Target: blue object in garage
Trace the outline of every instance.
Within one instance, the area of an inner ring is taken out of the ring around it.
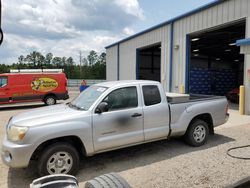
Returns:
[[[85,85],[81,85],[79,88],[80,92],[84,91],[85,89],[89,87],[90,86]]]
[[[207,69],[197,68],[192,68],[190,72],[190,93],[197,94],[202,94],[211,95],[211,74],[210,76],[211,72]]]
[[[237,87],[237,81],[236,79],[237,75],[235,71],[233,70],[217,69],[219,70],[211,70],[203,68],[192,68],[190,71],[190,84],[189,82],[190,93],[196,94],[215,95],[221,95],[221,96],[225,95],[230,91],[236,87]]]

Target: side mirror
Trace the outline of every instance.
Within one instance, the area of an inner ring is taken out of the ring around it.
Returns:
[[[101,114],[101,113],[109,111],[108,110],[108,103],[104,102],[101,102],[97,107],[95,110],[95,113]]]

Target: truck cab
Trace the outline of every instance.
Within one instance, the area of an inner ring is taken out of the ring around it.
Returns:
[[[127,83],[129,84],[116,85],[114,88],[104,84],[102,85],[107,88],[107,94],[98,99],[99,105],[94,111],[93,116],[93,124],[96,128],[93,130],[94,146],[95,152],[98,152],[112,148],[119,147],[136,143],[159,139],[167,136],[169,132],[168,122],[169,124],[169,111],[164,91],[160,91],[161,87],[160,83],[156,82],[150,82],[139,85],[135,82]],[[108,110],[98,114],[98,108],[106,104]],[[80,100],[75,102],[80,104]]]

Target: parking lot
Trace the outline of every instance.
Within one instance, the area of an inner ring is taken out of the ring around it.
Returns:
[[[100,175],[111,172],[117,172],[127,180],[132,187],[223,187],[231,184],[249,176],[250,176],[250,161],[231,158],[226,154],[227,150],[231,147],[250,144],[250,117],[246,116],[240,116],[237,110],[231,109],[230,111],[231,115],[228,123],[215,129],[215,135],[210,136],[209,140],[206,145],[198,148],[187,146],[180,138],[167,141],[165,140],[118,150],[101,154],[82,160],[80,166],[80,170],[77,176],[80,183],[80,187],[84,187],[84,182]],[[35,164],[31,164],[30,168],[26,169],[10,169],[0,161],[0,187],[28,187],[32,180],[38,177]],[[3,140],[4,131],[4,127],[10,117],[24,111],[43,106],[42,102],[33,104],[17,105],[6,106],[0,108],[0,139]],[[250,149],[241,149],[234,153],[238,155],[250,156]],[[76,88],[70,91],[71,99],[79,94]]]

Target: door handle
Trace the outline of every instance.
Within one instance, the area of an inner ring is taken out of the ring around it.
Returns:
[[[131,117],[139,117],[143,115],[139,113],[133,113],[135,114],[131,115]]]
[[[5,91],[9,91],[11,89],[7,88],[6,87]]]

